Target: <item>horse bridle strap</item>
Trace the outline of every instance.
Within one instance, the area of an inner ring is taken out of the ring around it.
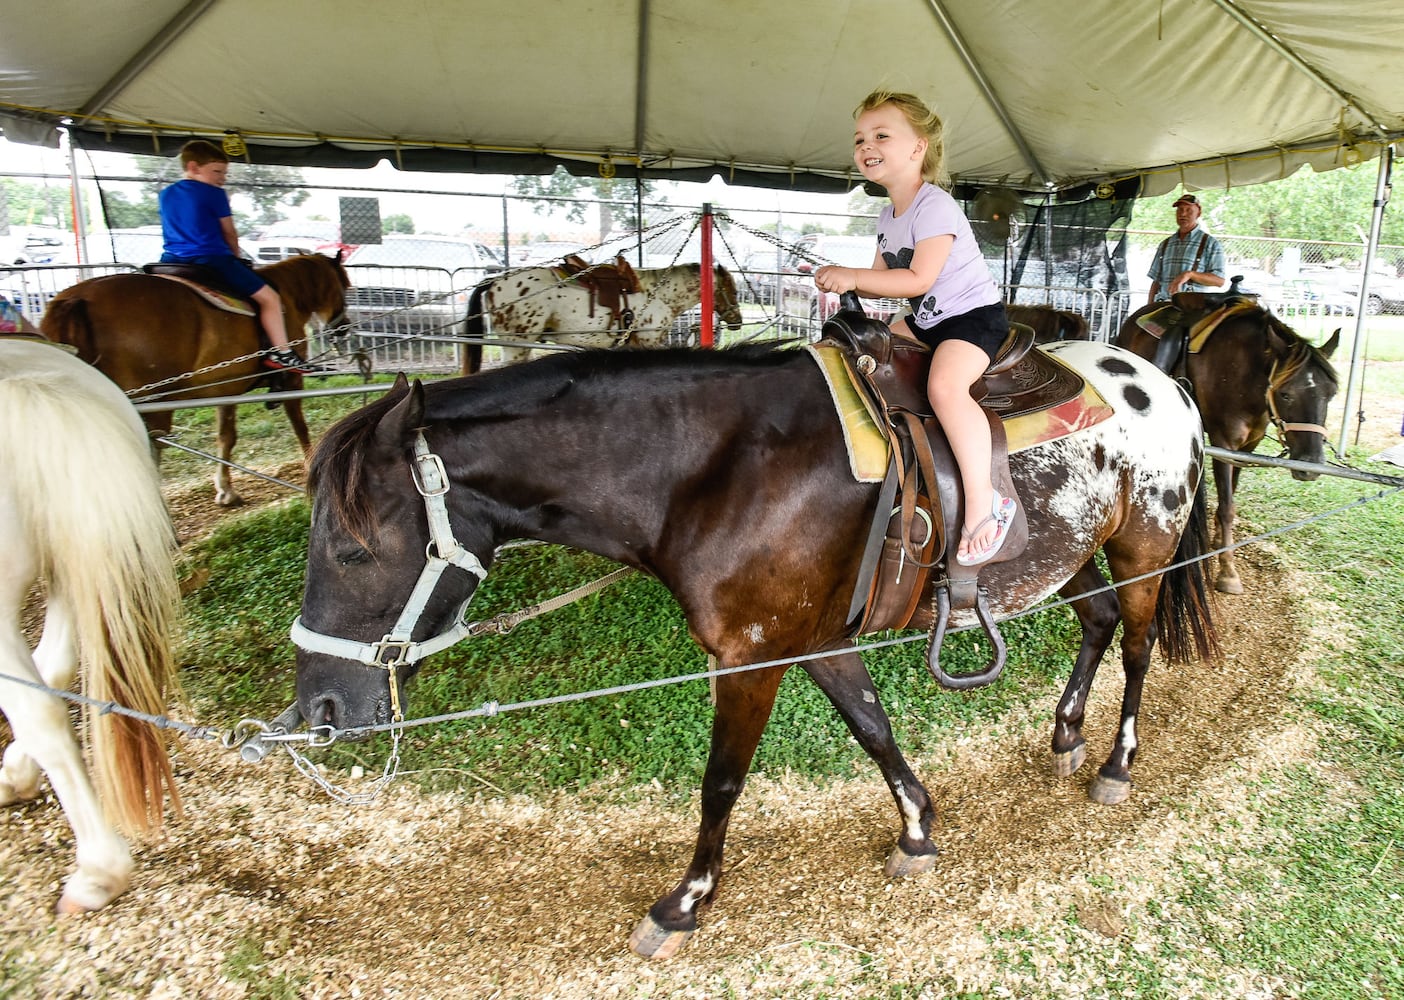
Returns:
[[[1267,397],[1270,420],[1282,435],[1288,432],[1305,432],[1318,434],[1325,440],[1328,431],[1322,424],[1282,421],[1276,405],[1275,393],[1291,376],[1297,368],[1292,369],[1279,380],[1278,373],[1280,362],[1275,360],[1269,373]]]
[[[450,647],[470,634],[470,624],[462,619],[469,601],[465,600],[455,616],[455,625],[437,636],[417,642],[410,639],[444,571],[450,566],[456,566],[483,580],[487,572],[476,555],[462,546],[455,537],[449,520],[445,497],[451,485],[441,458],[431,451],[421,431],[415,436],[412,475],[416,488],[424,500],[431,539],[426,551],[426,563],[394,628],[377,642],[361,642],[314,632],[303,625],[299,615],[290,628],[290,638],[300,648],[391,670],[400,665],[414,663],[427,656]]]

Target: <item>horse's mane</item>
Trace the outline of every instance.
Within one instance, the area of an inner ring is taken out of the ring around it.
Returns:
[[[1267,310],[1263,309],[1264,319],[1267,326],[1288,344],[1288,352],[1280,378],[1284,382],[1288,380],[1304,365],[1309,363],[1320,369],[1338,384],[1339,376],[1329,359],[1323,352],[1300,335],[1279,318]]]
[[[628,394],[629,381],[676,384],[680,380],[701,378],[745,368],[773,367],[789,363],[799,355],[783,343],[764,343],[704,351],[687,348],[657,349],[603,349],[556,353],[530,362],[488,370],[468,377],[425,383],[425,422],[505,420],[529,416],[569,392],[587,391],[596,384],[622,397]],[[390,391],[376,401],[342,419],[325,433],[308,460],[308,489],[331,507],[331,514],[361,544],[366,546],[373,529],[367,462],[377,428],[387,412],[404,399],[406,390]]]
[[[295,255],[257,269],[260,276],[281,293],[289,295],[293,300],[304,302],[321,301],[350,286],[349,277],[339,257],[334,258],[320,253]]]

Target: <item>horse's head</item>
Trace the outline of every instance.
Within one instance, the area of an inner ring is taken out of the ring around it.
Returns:
[[[1272,357],[1268,391],[1269,415],[1293,460],[1317,464],[1324,460],[1325,424],[1328,408],[1338,388],[1338,375],[1328,359],[1339,345],[1340,328],[1321,349],[1314,347],[1274,317],[1269,316],[1267,332],[1269,350]],[[1302,470],[1292,470],[1293,478],[1303,481],[1315,480],[1319,474]]]
[[[345,292],[352,285],[342,259],[342,254],[339,250],[335,257],[317,253],[295,255],[259,270],[279,292],[289,310],[309,318],[316,316],[331,337],[345,336],[352,329],[345,312]]]
[[[309,726],[332,726],[341,730],[391,722],[403,686],[417,669],[418,643],[450,632],[478,581],[471,567],[479,565],[471,551],[457,548],[441,502],[443,533],[430,527],[435,494],[442,500],[449,484],[438,456],[415,458],[424,418],[423,388],[417,383],[410,387],[402,375],[388,396],[341,421],[326,434],[309,462],[309,491],[313,500],[304,601],[293,635],[297,645],[297,703]],[[452,561],[437,579],[423,571],[439,556]],[[491,545],[478,547],[490,558]]]
[[[737,331],[742,328],[744,320],[739,296],[734,276],[724,267],[718,263],[714,268],[714,299],[715,309],[729,329]]]

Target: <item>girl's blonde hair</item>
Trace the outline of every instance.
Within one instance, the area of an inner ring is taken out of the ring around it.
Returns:
[[[944,141],[944,127],[940,118],[914,94],[878,89],[868,95],[854,111],[854,118],[889,103],[900,111],[918,134],[927,138],[928,144],[922,163],[922,178],[927,182],[945,186],[949,180],[945,170]]]

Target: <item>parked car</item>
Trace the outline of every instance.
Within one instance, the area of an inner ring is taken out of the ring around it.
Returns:
[[[350,254],[358,245],[342,242],[340,223],[323,220],[281,220],[255,233],[250,233],[244,244],[256,252],[251,254],[258,263],[268,263],[301,253],[321,252],[333,257],[339,249],[344,254]]]
[[[347,316],[359,331],[399,336],[452,335],[467,315],[467,301],[473,287],[490,274],[501,272],[502,264],[488,247],[474,240],[449,236],[388,234],[380,244],[362,244],[345,260],[352,284],[347,295]]]
[[[820,292],[814,284],[812,274],[817,267],[809,258],[855,268],[871,268],[876,252],[875,238],[871,236],[838,236],[823,234],[807,234],[796,241],[795,248],[782,264],[780,279],[782,327],[817,337],[824,322],[839,309],[839,295],[828,292]],[[865,312],[869,317],[888,323],[908,309],[906,300],[885,298],[873,299],[865,298],[861,300]]]
[[[1342,301],[1349,303],[1349,311],[1353,312],[1359,300],[1361,272],[1340,267],[1323,266],[1319,267],[1303,267],[1301,277],[1330,290],[1332,295]],[[1404,280],[1389,271],[1373,270],[1370,277],[1365,308],[1366,315],[1404,312]]]

